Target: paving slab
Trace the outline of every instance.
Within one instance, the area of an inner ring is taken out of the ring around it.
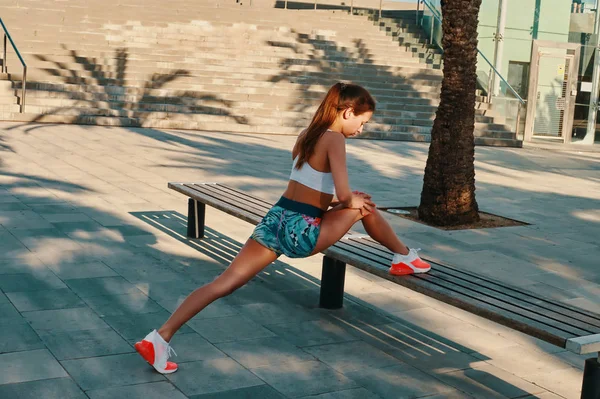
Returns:
[[[345,389],[357,388],[359,385],[351,379],[320,362],[316,361],[292,362],[249,369],[257,376],[280,392],[289,397],[301,397]]]
[[[86,392],[87,396],[91,399],[111,399],[118,398],[141,399],[162,399],[166,398],[173,399],[186,399],[187,397],[171,384],[167,382],[153,382],[151,383],[146,383],[130,386],[122,386],[103,389],[90,390]]]
[[[59,309],[72,308],[79,308],[86,304],[68,288],[62,288],[64,289],[31,291],[7,293],[7,296],[14,305],[20,312],[24,312]]]
[[[160,381],[164,381],[165,377],[157,372],[136,354],[126,354],[106,356],[94,357],[83,359],[62,361],[61,363],[64,368],[84,391],[105,388],[126,385],[140,384]]]
[[[42,341],[58,360],[66,360],[104,356],[134,352],[133,347],[113,330],[110,327],[92,329],[59,331],[41,331],[39,334]]]
[[[25,382],[0,385],[0,397],[5,398],[34,399],[44,398],[79,399],[88,399],[86,395],[72,379],[68,377],[56,378]]]
[[[39,380],[44,380],[56,378],[67,377],[68,375],[61,365],[52,355],[47,349],[38,349],[36,350],[0,354],[0,386],[7,384]]]
[[[223,358],[186,363],[181,366],[181,370],[174,374],[168,375],[168,379],[179,389],[188,396],[220,392],[250,387],[264,385],[263,381],[249,371],[233,360],[228,358]]]

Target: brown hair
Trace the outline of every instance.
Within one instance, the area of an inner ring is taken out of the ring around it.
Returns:
[[[359,85],[340,83],[335,83],[329,90],[314,115],[305,133],[299,140],[299,153],[296,168],[300,169],[305,162],[313,155],[317,142],[321,137],[335,121],[339,112],[348,108],[352,108],[355,115],[360,115],[366,112],[375,112],[375,101],[367,90]]]

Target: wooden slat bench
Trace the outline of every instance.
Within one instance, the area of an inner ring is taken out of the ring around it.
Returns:
[[[480,275],[432,261],[432,270],[426,274],[397,277],[389,275],[388,271],[392,255],[387,249],[368,237],[350,233],[336,244],[324,251],[320,296],[320,307],[334,309],[342,307],[346,263],[406,287],[545,341],[578,354],[600,352],[600,315],[561,303]],[[271,207],[272,203],[225,185],[214,183],[169,183],[169,187],[189,197],[188,206],[188,237],[202,238],[204,234],[204,214],[207,205],[256,225]],[[600,365],[597,358],[587,359],[584,375],[582,399],[600,399]]]

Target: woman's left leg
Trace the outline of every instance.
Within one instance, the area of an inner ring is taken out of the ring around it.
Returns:
[[[397,253],[403,255],[407,255],[409,251],[408,247],[401,241],[385,218],[383,217],[378,209],[374,208],[370,214],[362,218],[362,223],[368,235],[394,253]]]
[[[390,225],[375,207],[370,214],[361,219],[365,229],[371,237],[394,253],[390,270],[390,274],[397,275],[403,275],[417,273],[425,273],[430,270],[431,266],[420,258],[417,253],[418,249],[409,249],[398,237]]]

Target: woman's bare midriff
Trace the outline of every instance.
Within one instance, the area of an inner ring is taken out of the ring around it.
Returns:
[[[287,188],[283,194],[283,196],[291,200],[308,204],[319,208],[326,211],[333,199],[334,195],[325,193],[315,190],[295,181],[289,180]],[[331,132],[325,132],[324,137],[321,138],[315,149],[314,153],[308,161],[312,168],[323,173],[330,173],[330,169],[325,149],[323,146],[323,138]],[[298,140],[291,151],[293,160],[298,154]],[[304,130],[299,137],[306,132]]]
[[[283,194],[283,196],[291,200],[308,204],[319,208],[326,211],[333,199],[333,195],[320,192],[303,185],[295,181],[289,180],[287,188]]]

